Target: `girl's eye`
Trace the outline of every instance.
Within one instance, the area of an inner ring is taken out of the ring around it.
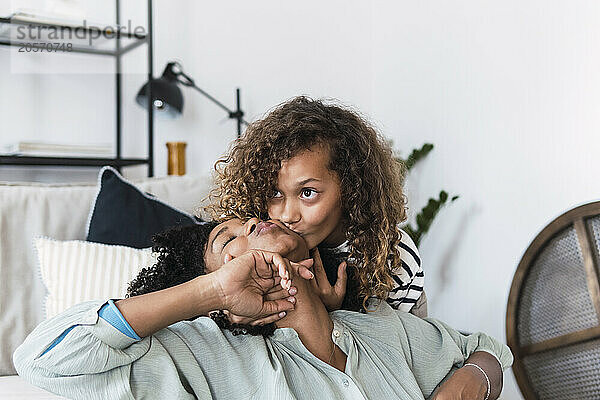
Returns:
[[[281,198],[282,196],[281,192],[280,191],[277,191],[273,194],[272,198]]]
[[[310,189],[306,188],[307,189],[302,189],[301,193],[304,199],[309,199],[309,200],[314,198],[317,194],[317,193],[314,189]]]

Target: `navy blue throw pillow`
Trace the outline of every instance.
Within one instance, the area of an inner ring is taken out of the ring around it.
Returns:
[[[194,216],[173,208],[149,194],[143,192],[127,181],[114,169],[110,167],[103,167],[99,175],[99,190],[88,220],[87,241],[107,244],[122,245],[137,248],[147,248],[152,246],[152,236],[175,226],[191,225],[202,221]]]

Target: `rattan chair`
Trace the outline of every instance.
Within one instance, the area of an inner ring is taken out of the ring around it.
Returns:
[[[554,220],[535,238],[521,259],[513,279],[508,301],[506,325],[508,343],[515,357],[513,371],[522,393],[527,400],[568,399],[600,399],[600,292],[598,275],[600,243],[600,201],[572,209]]]

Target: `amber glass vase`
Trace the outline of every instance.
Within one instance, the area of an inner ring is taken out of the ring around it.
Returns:
[[[168,151],[168,175],[185,175],[185,149],[188,143],[184,142],[167,142],[166,144]]]

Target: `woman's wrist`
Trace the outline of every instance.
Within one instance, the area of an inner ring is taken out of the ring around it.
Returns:
[[[463,368],[467,367],[471,367],[478,370],[482,375],[485,380],[485,388],[486,392],[485,395],[484,400],[489,400],[490,393],[491,391],[491,387],[489,378],[487,374],[481,367],[476,364],[472,363],[467,363],[463,365]]]
[[[487,394],[487,385],[480,371],[470,366],[463,366],[463,367],[454,372],[451,377],[444,382],[435,394],[433,398],[437,400],[446,399],[484,400]]]
[[[141,337],[149,336],[162,329],[177,322],[203,315],[207,315],[210,311],[222,308],[222,300],[210,274],[194,279],[176,286],[142,295],[119,300],[115,304],[134,331]]]
[[[191,286],[191,289],[190,295],[193,300],[194,308],[193,308],[195,315],[207,315],[210,311],[226,309],[225,298],[222,288],[222,286],[219,282],[217,271],[216,271],[209,274],[200,276],[186,283]]]
[[[489,380],[490,387],[489,400],[494,400],[499,397],[503,387],[503,373],[502,368],[495,356],[486,351],[476,351],[465,360],[465,364],[471,363],[476,365],[482,369],[487,377],[487,381],[481,372],[471,366],[467,368],[473,370],[473,373],[479,374],[479,377],[486,385]]]

